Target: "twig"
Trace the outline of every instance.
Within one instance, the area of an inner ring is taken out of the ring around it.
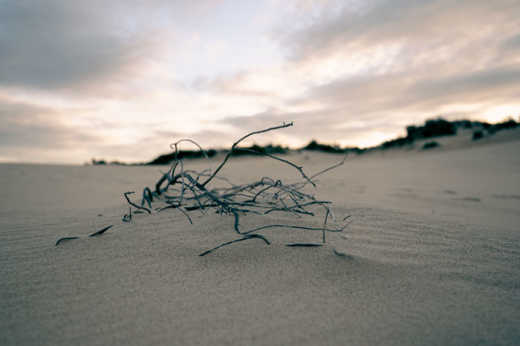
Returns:
[[[105,227],[102,229],[96,232],[89,235],[89,237],[94,237],[99,236],[106,232],[108,230],[114,226],[112,225],[108,225],[110,226]]]
[[[140,210],[146,211],[149,214],[151,214],[151,212],[148,208],[140,206],[136,204],[129,199],[128,195],[136,193],[132,191],[130,192],[126,192],[123,194],[129,204]]]
[[[146,201],[150,209],[152,209],[153,195],[151,191],[148,187],[145,187],[143,191],[142,201],[141,202],[141,206],[143,206],[145,202]]]
[[[241,149],[241,150],[249,152],[258,153],[256,154],[264,155],[287,164],[293,167],[298,170],[304,179],[309,183],[313,185],[313,187],[316,187],[315,183],[305,174],[302,167],[295,164],[285,159],[276,156],[269,153],[264,153],[255,151],[250,149],[244,148],[245,149]]]
[[[78,239],[80,238],[76,236],[71,236],[73,237],[63,237],[57,240],[55,244],[55,246],[56,246],[65,241],[73,240]]]
[[[325,229],[326,227],[327,222],[330,211],[327,207],[326,210],[326,214],[324,219],[323,228]],[[322,242],[325,243],[326,241],[326,237],[325,230],[324,231],[323,229],[322,236]]]
[[[190,223],[191,224],[193,224],[193,222],[191,218],[188,213],[183,209],[185,208],[179,207],[178,206],[178,210],[182,212],[186,217]]]
[[[125,222],[130,222],[132,219],[132,210],[130,206],[129,205],[129,210],[128,214],[126,214],[122,217],[122,221]]]
[[[323,231],[336,233],[344,231],[346,224],[344,227],[332,229],[322,228],[324,227],[312,227],[296,225],[276,224],[269,224],[271,225],[266,225],[258,227],[255,228],[245,232],[242,232],[242,234],[248,234],[265,229],[270,228],[287,228],[298,229],[316,231]]]
[[[175,152],[176,156],[177,156],[179,152],[178,149],[178,145],[183,142],[189,142],[193,144],[199,148],[205,158],[208,158],[208,156],[205,150],[195,141],[191,139],[180,139],[174,143],[170,144],[170,148],[173,149],[175,149]]]
[[[200,185],[205,186],[215,177],[225,164],[226,163],[238,144],[247,138],[253,135],[259,134],[275,130],[285,128],[292,126],[294,125],[291,121],[290,123],[272,127],[262,130],[252,132],[247,134],[234,143],[233,144],[230,150],[226,155],[224,159],[211,176],[206,179],[206,180]]]
[[[319,247],[323,246],[323,244],[315,243],[289,243],[291,244],[286,244],[287,247]]]
[[[311,180],[317,177],[318,176],[323,174],[344,164],[346,160],[347,156],[345,155],[342,161],[338,162],[338,163],[331,166],[311,176]]]
[[[223,243],[211,249],[207,250],[200,254],[198,255],[200,256],[204,256],[222,247],[235,243],[251,239],[257,238],[262,240],[268,245],[270,245],[270,243],[264,236],[257,234],[253,234],[244,237]]]

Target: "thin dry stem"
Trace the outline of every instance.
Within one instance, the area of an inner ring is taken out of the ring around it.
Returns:
[[[156,183],[153,193],[147,186],[143,191],[141,206],[131,201],[128,196],[134,192],[123,193],[130,206],[137,209],[134,213],[145,211],[151,215],[152,210],[163,211],[169,209],[178,209],[192,222],[189,212],[199,210],[203,213],[209,210],[213,210],[219,214],[234,216],[233,228],[240,238],[225,242],[199,255],[204,256],[225,246],[250,239],[257,238],[263,240],[266,244],[270,244],[269,240],[257,232],[267,229],[280,228],[322,232],[322,244],[326,241],[325,236],[326,232],[342,232],[348,224],[331,228],[326,227],[330,216],[334,217],[329,207],[330,201],[320,200],[302,190],[309,184],[315,187],[314,178],[344,164],[345,158],[340,162],[315,174],[310,177],[305,174],[302,167],[286,159],[267,153],[263,153],[248,149],[241,149],[256,153],[281,162],[298,170],[304,181],[285,185],[281,180],[270,177],[263,177],[259,180],[248,184],[237,185],[225,178],[216,175],[221,171],[241,142],[254,135],[285,128],[292,126],[293,122],[251,132],[234,142],[224,158],[214,171],[207,169],[201,171],[185,170],[183,161],[179,156],[179,143],[188,142],[197,146],[207,158],[206,153],[198,143],[190,139],[182,139],[170,145],[174,151],[174,160],[169,170],[161,175],[160,179]],[[281,212],[300,218],[304,216],[314,217],[316,214],[315,207],[321,208],[325,213],[322,227],[318,227],[295,224],[267,224],[243,231],[240,224],[241,217],[251,214],[264,215],[274,212]],[[215,179],[221,180],[227,183],[228,187],[209,188],[209,183]],[[291,246],[306,246],[313,243],[296,243]],[[126,220],[131,220],[132,211],[131,207]],[[151,208],[158,203],[163,203],[162,207]],[[144,207],[145,203],[149,208]]]
[[[268,128],[263,130],[255,131],[252,132],[244,136],[234,143],[222,162],[213,173],[210,177],[201,184],[202,186],[206,186],[218,173],[222,168],[228,160],[232,154],[238,144],[247,138],[254,135],[276,130],[293,126],[292,122],[286,124],[285,123],[281,125]]]

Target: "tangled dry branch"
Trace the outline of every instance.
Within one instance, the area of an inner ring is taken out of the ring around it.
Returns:
[[[264,177],[249,184],[235,184],[218,174],[238,148],[239,143],[252,136],[293,126],[292,122],[246,134],[234,143],[222,161],[213,172],[209,169],[201,171],[185,170],[183,160],[179,158],[179,145],[184,142],[194,143],[204,154],[204,149],[197,143],[190,139],[182,139],[170,145],[174,152],[174,159],[168,171],[162,175],[155,185],[153,190],[147,187],[143,191],[140,205],[132,201],[129,196],[134,192],[125,192],[124,196],[130,206],[129,213],[123,217],[123,221],[130,221],[132,217],[132,207],[136,209],[134,213],[139,212],[145,212],[149,214],[153,211],[162,212],[169,209],[176,209],[183,213],[188,219],[192,223],[189,213],[197,210],[203,213],[213,210],[222,215],[231,215],[234,219],[234,230],[240,237],[221,244],[200,254],[204,256],[224,246],[251,239],[259,239],[270,245],[270,241],[266,237],[258,232],[271,228],[296,229],[322,232],[322,243],[326,240],[325,236],[326,232],[342,232],[348,223],[328,228],[329,215],[334,219],[330,206],[331,202],[317,199],[314,195],[304,192],[304,188],[309,184],[316,188],[315,180],[318,176],[343,164],[346,159],[309,177],[304,171],[302,167],[286,159],[267,153],[253,152],[276,160],[294,168],[301,175],[302,181],[285,185],[281,180],[276,180],[270,177]],[[325,215],[320,227],[282,224],[269,224],[247,230],[243,230],[240,223],[241,217],[249,214],[266,215],[276,211],[296,216],[307,215],[318,218],[317,208]],[[210,187],[216,180],[226,182],[226,187]],[[317,244],[297,243],[290,246],[308,246]]]

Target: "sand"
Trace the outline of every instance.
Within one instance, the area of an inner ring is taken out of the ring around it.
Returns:
[[[327,246],[316,248],[289,248],[284,245],[294,240],[318,241],[320,233],[280,230],[264,232],[273,242],[270,246],[256,240],[234,244],[202,258],[198,253],[234,237],[231,217],[194,214],[194,226],[176,210],[150,216],[138,215],[129,225],[120,221],[127,208],[121,193],[154,184],[162,167],[101,167],[51,166],[0,164],[0,345],[371,345],[518,345],[520,341],[520,138],[518,130],[476,143],[459,139],[444,140],[442,148],[430,150],[393,150],[349,158],[345,165],[320,179],[316,195],[334,202],[336,216],[351,215],[353,221],[342,235],[329,236]],[[234,158],[224,174],[243,182],[265,175],[297,178],[295,170],[268,159]],[[339,157],[318,153],[303,153],[289,156],[312,173],[336,161]],[[217,164],[217,160],[186,162],[195,169]],[[100,237],[88,238],[88,234],[111,224],[115,226]],[[295,223],[290,217],[274,214],[271,221]],[[54,246],[58,237],[77,236],[81,238]],[[332,250],[346,255],[337,257]]]

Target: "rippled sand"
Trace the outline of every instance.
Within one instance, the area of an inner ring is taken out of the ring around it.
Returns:
[[[0,165],[0,275],[0,345],[119,345],[170,344],[339,345],[516,345],[520,343],[520,154],[519,136],[510,134],[507,139],[469,146],[447,143],[441,148],[426,152],[397,150],[350,158],[346,164],[320,179],[316,195],[334,202],[336,216],[351,215],[352,222],[343,235],[329,235],[327,246],[319,248],[289,248],[284,245],[291,241],[320,241],[321,234],[280,230],[264,232],[273,242],[270,246],[254,240],[226,247],[204,258],[197,254],[224,241],[234,239],[231,217],[194,214],[194,226],[178,211],[147,216],[138,214],[130,225],[120,221],[127,208],[121,193],[150,186],[159,178],[161,167],[97,167]],[[284,178],[298,177],[292,169],[267,159],[235,158],[223,174],[242,182],[266,175]],[[334,163],[338,157],[313,152],[289,156],[311,173]],[[88,234],[111,224],[115,226],[99,237],[87,238]],[[196,161],[186,163],[197,168],[217,165],[216,161]],[[288,216],[272,215],[271,222],[296,222]],[[54,245],[58,237],[79,235],[79,239]]]

